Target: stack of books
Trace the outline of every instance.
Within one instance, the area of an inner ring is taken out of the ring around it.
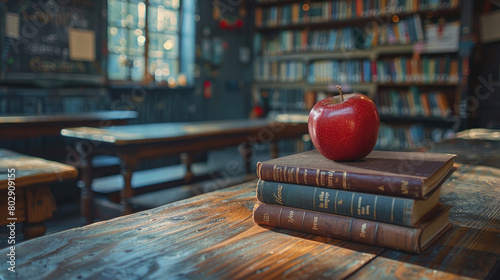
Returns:
[[[258,224],[325,236],[414,253],[421,253],[450,227],[448,217],[450,207],[439,202],[441,186],[455,170],[454,161],[456,155],[431,153],[374,151],[361,160],[350,162],[336,162],[323,157],[316,149],[305,152],[257,163],[257,174],[259,178],[257,185],[257,200],[253,214],[254,221]]]

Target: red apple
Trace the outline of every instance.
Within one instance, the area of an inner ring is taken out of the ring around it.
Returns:
[[[376,106],[367,96],[357,93],[342,95],[339,85],[338,87],[341,94],[336,96],[328,97],[316,103],[310,112],[308,119],[308,129],[313,144],[320,153],[327,158],[336,161],[351,161],[361,159],[370,153],[375,146],[377,139],[380,122]]]

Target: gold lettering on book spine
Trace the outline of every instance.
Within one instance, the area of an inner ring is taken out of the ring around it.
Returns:
[[[287,173],[287,182],[292,183],[297,183],[299,182],[294,182],[294,177],[295,175],[293,174],[297,172],[297,168],[295,168],[291,167]]]
[[[401,189],[401,193],[404,195],[408,195],[409,193],[409,182],[405,180],[402,181]]]
[[[319,186],[320,186],[319,181],[320,170],[318,169],[316,169],[316,185]]]
[[[329,187],[333,187],[334,185],[334,172],[328,172],[328,180],[327,178],[328,183],[327,183]]]
[[[291,225],[292,224],[294,223],[293,215],[294,217],[294,212],[292,211],[290,211],[288,217],[288,221]]]
[[[312,230],[316,230],[317,232],[318,228],[318,223],[319,217],[317,216],[316,215],[313,219],[313,223]]]
[[[343,172],[343,187],[346,191],[347,189],[347,172]]]
[[[324,196],[325,192],[321,191],[321,192],[318,198],[319,198],[319,208],[325,208],[324,205]]]
[[[268,213],[264,213],[263,216],[263,218],[264,222],[269,223],[270,219],[270,217]]]
[[[275,199],[275,201],[279,204],[283,205],[282,192],[283,185],[278,185],[277,192],[278,193],[273,193],[273,195]]]
[[[326,179],[325,181],[326,173],[325,171],[320,171],[319,174],[319,180],[320,186],[325,186],[326,184]]]
[[[361,207],[362,209],[361,203],[362,205],[362,199],[361,195],[358,199],[358,204],[357,209],[358,215],[361,215],[362,214]]]
[[[363,223],[361,227],[361,231],[359,236],[363,238],[367,237],[366,236],[366,232],[367,224],[365,223]]]

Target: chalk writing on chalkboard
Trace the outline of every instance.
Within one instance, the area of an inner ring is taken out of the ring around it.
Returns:
[[[4,19],[0,44],[0,82],[16,82],[46,84],[51,85],[47,81],[102,84],[104,73],[101,46],[105,32],[105,20],[102,5],[102,0],[48,0],[30,1],[8,0],[3,3],[2,15]]]

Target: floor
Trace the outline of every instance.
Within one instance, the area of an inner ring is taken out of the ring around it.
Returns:
[[[79,227],[84,225],[80,216],[80,212],[79,199],[67,200],[58,203],[57,210],[53,213],[54,217],[44,222],[47,229],[45,235],[49,235],[72,228]],[[232,162],[232,172],[234,172],[234,162],[238,163],[241,168],[241,172],[244,172],[243,161],[236,148],[230,148],[210,153],[207,160],[210,163],[218,164],[218,166],[224,166],[224,163]],[[261,146],[257,146],[252,161],[253,167],[259,161],[265,160],[269,158],[269,154],[266,148]],[[8,243],[9,230],[5,225],[0,228],[0,249],[10,246]],[[22,225],[16,228],[16,245],[25,241],[21,229]],[[228,174],[231,175],[238,175],[236,174]]]

